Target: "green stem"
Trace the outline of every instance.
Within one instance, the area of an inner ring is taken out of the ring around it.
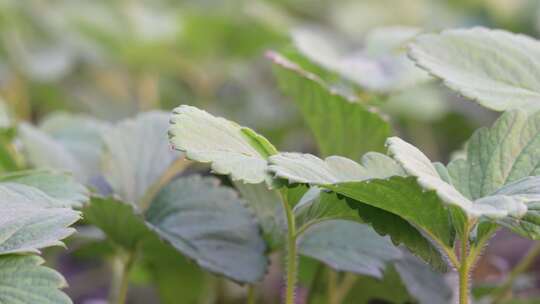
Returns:
[[[461,242],[461,251],[460,258],[461,262],[458,270],[459,272],[459,304],[469,304],[469,278],[471,267],[468,248],[469,244],[470,224],[466,224]]]
[[[329,304],[336,304],[343,303],[349,292],[354,286],[357,281],[357,276],[351,273],[344,274],[344,278],[338,281],[337,273],[331,270],[331,274],[335,274],[329,278],[332,280],[333,278],[333,286],[329,287]]]
[[[286,285],[285,304],[295,304],[296,289],[297,277],[297,258],[296,235],[296,227],[295,218],[286,198],[287,194],[282,192],[282,204],[286,214],[288,231],[287,238],[287,252],[286,275]]]
[[[510,293],[513,285],[518,276],[529,269],[540,253],[540,242],[538,242],[532,247],[531,247],[527,253],[515,267],[511,271],[503,285],[494,292],[494,304],[499,303],[504,300],[506,296]]]
[[[126,303],[129,285],[129,274],[134,263],[135,259],[135,253],[130,253],[124,257],[118,257],[115,262],[114,267],[113,281],[111,285],[111,289],[109,297],[110,299],[110,303],[118,304],[122,304]]]
[[[248,287],[247,302],[245,303],[250,304],[255,304],[257,299],[256,290],[254,289],[256,289],[254,285],[249,285]]]
[[[328,304],[336,304],[336,297],[335,293],[337,288],[338,278],[337,273],[331,269],[328,269],[327,293],[327,298]]]

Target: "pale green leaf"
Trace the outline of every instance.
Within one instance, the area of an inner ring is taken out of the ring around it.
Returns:
[[[266,271],[268,261],[265,255],[266,246],[260,234],[259,228],[250,212],[232,189],[220,186],[217,179],[194,176],[175,180],[161,191],[152,203],[145,215],[146,220],[151,228],[160,236],[185,255],[193,259],[204,269],[223,275],[240,282],[254,282],[262,278]]]
[[[44,208],[24,202],[20,202],[20,206],[9,205],[5,206],[2,199],[0,214],[0,254],[21,253],[39,253],[39,249],[52,246],[63,246],[61,240],[69,236],[76,231],[72,228],[67,228],[80,219],[79,213],[67,208]]]
[[[64,205],[62,201],[49,196],[44,192],[37,188],[32,187],[28,185],[11,182],[2,182],[0,185],[0,213],[0,254],[21,253],[39,253],[39,249],[46,247],[62,245],[61,240],[72,234],[76,230],[68,227],[80,219],[79,213],[69,208],[58,208]]]
[[[36,168],[59,170],[73,173],[76,177],[85,177],[82,165],[73,154],[68,151],[62,144],[41,130],[27,123],[22,123],[19,125],[18,134],[23,146],[24,152],[29,162]]]
[[[484,216],[490,218],[503,218],[507,216],[522,216],[526,212],[527,208],[523,203],[515,200],[505,200],[500,198],[479,198],[473,202],[463,195],[452,185],[443,180],[435,167],[432,163],[419,149],[397,137],[388,138],[387,144],[389,153],[404,169],[408,174],[417,178],[417,182],[425,189],[435,191],[442,203],[457,206],[466,213],[468,218],[475,219]]]
[[[515,232],[528,238],[536,240],[540,239],[540,177],[536,176],[537,177],[527,177],[512,183],[506,185],[496,191],[492,197],[502,197],[513,200],[518,200],[527,205],[527,213],[521,217],[510,217],[499,220],[498,223],[506,227],[511,229]]]
[[[268,57],[275,63],[275,71],[281,90],[296,103],[305,121],[310,128],[323,155],[342,155],[356,160],[367,151],[382,151],[384,147],[384,140],[391,134],[391,127],[384,117],[375,110],[357,100],[347,98],[329,87],[317,76],[309,72],[277,53],[268,53]]]
[[[135,118],[126,120],[121,122],[108,131],[104,137],[105,151],[103,158],[103,173],[113,190],[123,201],[139,205],[149,190],[156,185],[175,161],[181,157],[179,153],[171,149],[168,140],[167,134],[169,115],[164,112],[147,112],[139,115]]]
[[[540,47],[540,42],[524,35],[516,34],[501,30],[494,30],[478,27],[470,29],[447,30],[437,34],[420,35],[410,47],[410,56],[421,67],[435,76],[443,80],[446,85],[452,89],[490,109],[501,111],[522,107],[537,107],[540,96]]]
[[[391,242],[388,238],[381,238],[372,228],[367,225],[345,220],[327,220],[310,227],[298,240],[298,246],[300,254],[314,258],[323,262],[338,271],[344,271],[381,278],[388,262],[395,260],[401,257],[401,253]]]
[[[81,176],[75,176],[86,182],[90,181],[101,174],[101,158],[103,151],[103,135],[111,128],[110,124],[84,115],[77,115],[65,113],[57,113],[47,117],[40,123],[39,128],[58,143],[64,147],[78,162],[81,167]]]
[[[59,289],[67,287],[65,279],[57,272],[49,268],[42,266],[44,261],[40,257],[34,256],[24,256],[9,255],[0,257],[0,303],[7,304],[71,304],[72,302],[67,295]]]
[[[347,158],[339,156],[330,156],[323,160],[311,154],[289,153],[281,153],[270,157],[271,164],[269,168],[277,177],[285,179],[292,183],[305,183],[319,185],[332,184],[340,182],[359,181],[375,178],[384,178],[395,175],[403,175],[404,171],[396,162],[387,156],[376,152],[372,152],[364,155],[361,159],[361,164]]]
[[[287,231],[287,225],[280,194],[277,190],[269,190],[265,183],[255,184],[247,184],[240,182],[235,182],[234,184],[236,188],[240,193],[242,197],[246,202],[248,207],[254,214],[261,228],[268,246],[272,249],[278,248],[284,241]]]
[[[270,155],[277,153],[276,149],[264,138],[250,129],[240,126],[235,123],[219,117],[215,117],[206,112],[190,106],[182,105],[174,110],[169,131],[170,141],[175,149],[185,152],[188,158],[199,162],[210,163],[213,171],[218,174],[231,175],[232,181],[242,181],[248,183],[260,183],[268,179],[266,158]]]
[[[540,175],[540,155],[538,151],[540,147],[540,112],[529,114],[521,110],[515,110],[504,113],[490,128],[482,128],[476,131],[467,143],[466,148],[465,158],[459,158],[451,162],[448,167],[452,182],[458,190],[470,199],[477,199],[492,194],[500,187],[528,176]]]
[[[57,207],[65,206],[66,207],[80,207],[89,200],[89,192],[85,187],[74,180],[72,176],[56,172],[39,170],[41,171],[22,171],[0,176],[0,182],[7,183],[14,183],[26,185],[40,190],[50,197],[58,201]]]
[[[406,43],[419,33],[418,28],[396,26],[376,29],[368,33],[363,42],[364,48],[347,47],[347,43],[336,38],[329,33],[313,29],[300,29],[293,32],[293,41],[297,49],[306,57],[325,68],[330,70],[355,83],[364,89],[380,93],[385,93],[403,89],[424,81],[428,79],[426,73],[415,67],[413,63],[408,60],[403,49]]]

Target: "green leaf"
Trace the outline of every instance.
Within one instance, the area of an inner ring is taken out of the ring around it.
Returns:
[[[63,246],[61,240],[69,236],[76,231],[72,228],[67,228],[80,219],[79,213],[67,208],[43,208],[38,205],[27,202],[16,201],[9,205],[4,204],[4,195],[1,203],[0,216],[0,254],[23,253],[39,253],[39,249],[52,246]]]
[[[445,277],[439,273],[435,272],[422,262],[413,256],[408,255],[394,263],[396,271],[398,272],[405,287],[411,296],[418,300],[418,303],[423,304],[446,304],[451,302],[452,298],[452,290],[446,281]]]
[[[0,303],[11,304],[32,304],[36,303],[45,304],[71,304],[72,302],[66,294],[59,290],[67,286],[65,279],[57,272],[49,268],[42,266],[44,261],[40,257],[34,256],[24,256],[8,255],[0,257]]]
[[[406,57],[403,48],[406,43],[419,33],[419,28],[394,26],[375,29],[368,33],[362,42],[363,48],[347,47],[358,43],[358,41],[343,41],[335,38],[335,34],[331,37],[331,33],[312,29],[301,29],[293,32],[293,40],[296,47],[301,53],[314,62],[323,67],[330,70],[355,83],[363,89],[380,93],[386,93],[400,90],[424,81],[428,79],[426,73],[417,68]]]
[[[81,164],[74,155],[69,152],[63,145],[47,134],[27,123],[21,123],[19,126],[19,137],[22,143],[25,154],[28,160],[34,167],[42,169],[48,169],[59,170],[73,173],[77,177],[84,177],[84,172]]]
[[[375,178],[384,178],[395,175],[403,175],[404,171],[394,160],[383,154],[372,152],[364,155],[361,159],[361,164],[347,158],[339,156],[332,156],[328,157],[323,160],[311,154],[289,153],[281,153],[270,157],[270,163],[269,170],[274,173],[277,177],[285,179],[292,183],[305,183],[319,185],[330,184],[348,181],[360,181]]]
[[[417,178],[417,182],[425,189],[430,190],[435,192],[439,198],[441,203],[458,207],[466,214],[468,219],[476,219],[482,217],[494,218],[496,219],[508,216],[515,216],[520,217],[526,212],[527,208],[524,204],[518,201],[509,202],[494,198],[485,197],[477,199],[473,202],[463,195],[452,185],[443,180],[435,167],[427,157],[422,152],[412,145],[396,137],[388,139],[387,143],[389,153],[404,169],[408,174]]]
[[[503,194],[498,191],[508,185],[517,182],[529,176],[540,175],[538,164],[540,160],[537,150],[540,145],[540,130],[538,126],[540,122],[540,112],[529,114],[521,110],[513,110],[504,113],[490,128],[482,128],[475,132],[467,144],[464,157],[456,159],[448,165],[448,171],[453,185],[469,199],[479,199],[485,196]],[[533,202],[525,202],[518,199],[518,203],[526,203],[527,213],[522,217],[511,216],[505,219],[500,219],[497,223],[510,228],[521,235],[534,239],[538,239],[540,234],[536,223],[540,223],[537,219],[538,206]],[[482,223],[478,230],[478,237],[482,238],[491,235],[497,228],[493,223]]]
[[[89,201],[89,191],[82,185],[78,183],[70,175],[54,172],[41,170],[39,171],[22,171],[0,176],[0,182],[7,183],[15,183],[30,186],[38,189],[59,202],[58,207],[80,207]]]
[[[392,244],[388,238],[382,238],[367,225],[345,220],[327,220],[310,227],[298,240],[298,247],[301,254],[314,258],[323,262],[338,271],[343,271],[366,275],[381,278],[388,262],[395,260],[401,257],[401,252],[395,247]]]
[[[236,188],[240,193],[242,197],[246,202],[248,207],[254,214],[262,230],[266,242],[270,249],[275,249],[280,247],[284,242],[287,231],[287,226],[286,219],[281,200],[281,197],[278,191],[268,189],[265,183],[255,184],[247,184],[240,182],[235,182],[234,184]]]
[[[167,134],[169,116],[164,112],[155,112],[139,114],[136,118],[123,121],[115,126],[104,135],[105,149],[103,160],[103,173],[113,190],[124,202],[128,202],[144,208],[146,206],[140,206],[151,188],[159,184],[165,173],[170,169],[176,171],[170,172],[172,176],[185,167],[183,165],[177,168],[171,165],[182,155],[170,149]]]
[[[213,171],[218,174],[231,175],[232,181],[240,181],[257,184],[269,179],[267,172],[267,156],[278,153],[276,149],[263,137],[251,130],[240,126],[235,123],[219,117],[215,117],[206,112],[190,106],[182,105],[174,110],[169,131],[170,141],[175,149],[185,152],[188,158],[199,162],[210,163]]]
[[[193,259],[202,267],[210,271],[221,274],[240,282],[254,282],[262,278],[265,273],[268,261],[265,255],[266,246],[260,234],[259,229],[253,217],[232,189],[220,186],[217,179],[193,176],[175,180],[161,191],[152,203],[145,216],[150,227],[160,236],[185,255]]]
[[[395,244],[404,243],[411,251],[420,256],[438,269],[445,270],[446,264],[437,248],[417,230],[417,223],[413,221],[422,214],[429,213],[428,218],[422,220],[420,228],[427,229],[437,237],[440,243],[449,246],[453,243],[453,231],[446,212],[434,194],[425,192],[419,187],[414,179],[408,179],[398,176],[404,174],[403,169],[392,159],[382,154],[376,153],[368,153],[363,158],[363,162],[359,164],[341,157],[330,157],[323,161],[314,156],[290,153],[281,153],[270,158],[271,163],[270,170],[275,173],[277,177],[284,178],[294,183],[306,183],[318,185],[350,198],[349,206],[358,210],[360,218],[371,224],[379,234],[390,235]],[[411,208],[404,208],[404,202],[413,204]],[[427,204],[433,206],[433,210],[426,208]]]
[[[111,197],[105,198],[93,197],[91,203],[83,209],[84,218],[89,222],[99,228],[104,232],[108,239],[118,246],[130,251],[135,251],[144,243],[156,237],[145,224],[143,216],[136,211],[132,205],[123,202]]]
[[[467,143],[466,148],[465,158],[459,158],[451,162],[448,167],[452,182],[458,190],[470,199],[477,199],[492,194],[500,187],[528,176],[540,175],[540,154],[536,152],[540,147],[540,111],[529,115],[521,110],[514,110],[505,113],[495,122],[491,128],[482,128],[476,131]]]
[[[388,122],[378,113],[374,109],[362,104],[357,100],[347,98],[328,87],[319,77],[305,70],[277,53],[268,53],[268,57],[275,63],[275,71],[280,87],[284,93],[292,98],[300,110],[305,121],[312,131],[320,150],[323,155],[342,155],[356,160],[367,151],[382,151],[384,147],[384,140],[391,134],[391,128]]]
[[[524,35],[516,34],[501,30],[492,30],[479,27],[469,29],[446,30],[438,34],[428,34],[419,36],[410,47],[410,56],[419,66],[435,76],[443,80],[446,85],[452,89],[490,109],[500,111],[524,107],[537,107],[540,96],[540,78],[537,73],[540,69],[540,62],[536,59],[540,54],[540,42]]]
[[[103,152],[103,135],[112,127],[108,123],[83,115],[77,115],[65,113],[56,113],[45,118],[40,124],[39,129],[51,137],[73,155],[76,159],[81,167],[81,176],[76,176],[87,182],[101,174],[101,159]]]
[[[496,191],[492,197],[510,200],[512,203],[516,200],[521,202],[527,206],[527,212],[524,216],[518,217],[510,217],[504,218],[498,221],[500,225],[504,226],[521,235],[534,240],[540,240],[540,176],[534,177],[527,177],[512,183],[508,184]]]
[[[58,208],[67,205],[71,207],[72,203],[66,203],[48,195],[39,189],[25,184],[19,184],[14,181],[4,182],[0,183],[0,225],[0,254],[21,253],[39,253],[39,249],[50,246],[63,245],[60,241],[72,234],[75,230],[68,227],[80,218],[79,213],[69,208]],[[49,180],[44,183],[51,188],[58,189],[56,185]],[[31,181],[32,177],[28,174],[27,178]],[[45,181],[38,178],[41,182]]]
[[[334,193],[323,191],[317,187],[311,187],[302,198],[299,203],[294,206],[293,211],[295,218],[295,222],[297,225],[299,234],[315,224],[331,220],[339,219],[355,221],[360,220],[356,211],[348,206],[346,202],[340,198]]]

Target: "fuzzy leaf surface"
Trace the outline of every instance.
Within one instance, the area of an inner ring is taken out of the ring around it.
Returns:
[[[443,80],[446,85],[452,89],[490,109],[500,111],[524,107],[531,107],[538,108],[540,95],[540,42],[524,35],[511,33],[506,31],[477,27],[470,29],[447,30],[437,34],[427,34],[417,37],[415,42],[410,46],[409,56],[421,67],[433,75]]]
[[[218,174],[230,175],[233,181],[240,181],[258,184],[268,179],[267,170],[267,157],[278,152],[267,140],[250,129],[240,126],[233,122],[220,117],[213,116],[206,112],[190,106],[182,105],[174,110],[169,131],[170,141],[175,149],[185,152],[189,159],[205,163],[211,163],[212,170]]]
[[[72,302],[67,295],[59,289],[67,287],[65,279],[57,272],[42,265],[44,260],[36,256],[27,256],[7,255],[5,256],[0,256],[0,303],[7,304],[32,304],[36,303],[45,304],[71,304]]]

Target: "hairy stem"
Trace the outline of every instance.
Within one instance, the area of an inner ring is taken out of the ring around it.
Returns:
[[[296,289],[297,277],[297,257],[296,234],[296,227],[295,218],[286,198],[286,194],[282,192],[282,204],[286,214],[288,231],[287,238],[287,250],[286,273],[286,285],[285,304],[295,304]]]
[[[114,267],[113,280],[111,284],[111,288],[109,296],[109,303],[118,304],[122,304],[126,303],[129,285],[129,276],[130,272],[135,260],[135,253],[130,253],[125,256],[118,256],[114,262]]]
[[[469,258],[469,244],[470,224],[466,224],[461,242],[460,266],[458,270],[459,274],[459,304],[469,304],[469,293],[470,295],[469,286],[470,288],[469,279],[472,264]]]
[[[494,293],[494,304],[499,303],[505,299],[511,291],[513,285],[517,277],[521,274],[529,269],[540,253],[540,242],[536,242],[529,250],[519,263],[514,267],[501,287],[497,289]]]

